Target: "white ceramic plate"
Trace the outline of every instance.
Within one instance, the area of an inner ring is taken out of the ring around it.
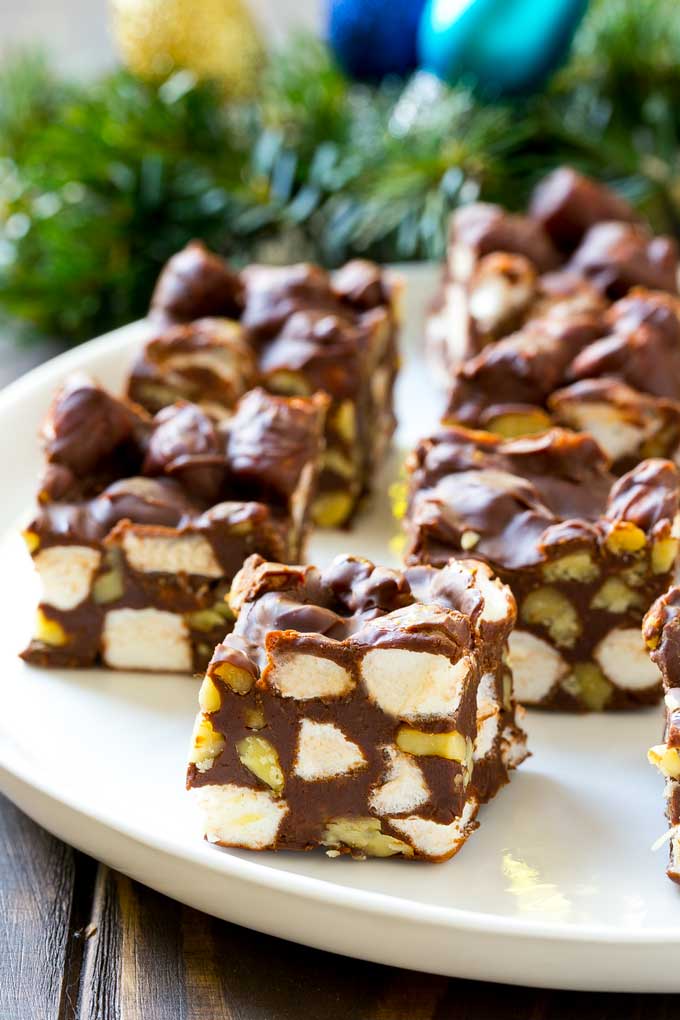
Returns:
[[[664,829],[661,781],[645,761],[645,749],[660,735],[660,709],[625,715],[576,717],[530,713],[528,727],[533,756],[481,816],[481,827],[456,858],[444,865],[329,859],[322,854],[251,854],[221,850],[203,843],[183,786],[186,752],[196,704],[197,682],[181,677],[98,671],[41,671],[24,665],[15,657],[30,633],[35,590],[29,560],[13,530],[31,505],[39,460],[35,434],[56,384],[73,369],[85,369],[115,388],[148,327],[138,324],[85,345],[43,366],[0,394],[0,531],[8,533],[0,552],[0,789],[42,825],[65,840],[152,887],[216,916],[316,947],[386,963],[454,976],[585,990],[680,991],[680,891],[664,877],[665,850],[653,856],[649,846]],[[397,396],[401,423],[397,445],[403,451],[435,422],[442,400],[429,383],[418,352],[422,310],[436,282],[433,270],[410,270],[405,349],[407,357]],[[384,494],[352,533],[329,533],[314,538],[309,556],[323,562],[338,552],[354,551],[384,562],[394,562],[388,543],[395,531]]]

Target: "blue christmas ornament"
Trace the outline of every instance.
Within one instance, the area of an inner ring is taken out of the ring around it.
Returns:
[[[418,45],[421,66],[449,84],[464,80],[469,81],[483,94],[492,98],[525,94],[538,90],[567,56],[574,34],[587,8],[587,0],[428,0],[420,23]]]
[[[348,75],[356,79],[375,82],[390,74],[404,76],[417,67],[417,32],[425,0],[328,0],[327,36],[329,44],[339,64]]]

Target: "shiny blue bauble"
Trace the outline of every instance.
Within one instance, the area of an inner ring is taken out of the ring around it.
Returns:
[[[417,67],[417,34],[425,0],[327,0],[327,36],[328,42],[339,64],[350,77],[363,81],[376,82],[389,75],[405,76]]]
[[[449,84],[465,80],[490,99],[529,94],[538,90],[566,58],[575,32],[587,8],[587,0],[427,0],[419,28],[418,49],[421,66]]]

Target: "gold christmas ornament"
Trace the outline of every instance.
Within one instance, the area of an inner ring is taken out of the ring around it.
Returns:
[[[254,91],[259,70],[263,62],[263,48],[250,13],[243,0],[110,0],[114,33],[122,58],[131,71],[147,79],[163,79],[175,69],[188,69],[199,78],[220,81],[228,95],[246,95]]]

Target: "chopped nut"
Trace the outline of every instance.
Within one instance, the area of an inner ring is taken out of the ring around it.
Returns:
[[[221,679],[237,694],[244,695],[250,691],[254,683],[254,677],[247,671],[239,668],[228,662],[223,662],[214,667],[213,673]]]
[[[648,752],[648,760],[653,765],[667,778],[680,779],[680,751],[676,748],[670,748],[663,744],[652,747]]]
[[[350,479],[354,477],[356,473],[353,463],[342,453],[336,448],[326,448],[321,458],[320,465],[322,470],[326,470],[343,478]]]
[[[630,589],[617,575],[607,579],[593,597],[590,603],[591,608],[596,609],[606,610],[612,613],[626,613],[631,607],[642,604],[640,594]]]
[[[258,707],[254,708],[248,706],[244,711],[244,721],[247,728],[257,730],[264,728],[266,724],[266,720],[262,708]]]
[[[599,568],[588,551],[580,550],[565,555],[543,565],[542,572],[545,579],[552,583],[558,581],[580,581],[585,583],[593,581],[599,574]]]
[[[215,607],[196,611],[185,614],[185,619],[188,626],[195,630],[206,632],[210,631],[218,627],[224,629],[226,625],[225,615]]]
[[[210,676],[206,675],[203,680],[199,693],[199,706],[204,713],[209,714],[218,711],[221,706],[221,695],[219,689]]]
[[[475,547],[479,541],[481,536],[476,532],[472,530],[467,530],[462,533],[460,541],[461,548],[465,551],[467,551]]]
[[[332,819],[327,825],[322,840],[322,845],[331,846],[345,845],[369,856],[385,857],[401,854],[412,857],[414,851],[410,845],[382,832],[381,821],[376,818],[340,818]]]
[[[510,412],[494,416],[487,424],[488,431],[507,439],[538,433],[549,429],[552,423],[550,417],[538,407],[535,411],[519,412]]]
[[[312,518],[315,524],[320,527],[337,527],[345,521],[353,509],[354,501],[352,494],[345,492],[331,492],[317,497],[312,506]]]
[[[311,389],[308,380],[300,373],[283,369],[272,373],[265,380],[266,387],[270,392],[287,396],[305,396],[310,395]]]
[[[65,645],[68,641],[68,637],[64,629],[59,622],[46,616],[42,610],[38,608],[37,613],[35,638],[45,644],[57,647]]]
[[[636,525],[629,521],[620,521],[613,526],[606,539],[606,546],[614,555],[621,556],[638,552],[646,545],[646,534]]]
[[[135,399],[146,407],[157,409],[171,405],[183,396],[178,390],[158,383],[150,382],[146,382],[139,385],[137,394]]]
[[[278,795],[282,793],[284,786],[284,776],[281,768],[277,751],[269,741],[261,736],[249,736],[238,742],[236,746],[237,753],[242,764],[266,785]]]
[[[607,679],[597,665],[592,662],[575,663],[573,669],[568,680],[573,681],[574,693],[580,696],[587,708],[593,711],[601,711],[610,699],[613,689],[612,685]]]
[[[123,596],[125,587],[119,550],[111,549],[104,555],[108,569],[99,575],[92,586],[92,594],[94,601],[100,604],[107,604],[119,600]]]
[[[410,754],[418,756],[436,756],[459,762],[463,765],[468,759],[471,745],[471,741],[457,731],[430,733],[403,725],[398,728],[395,742],[400,749]]]
[[[245,535],[251,533],[253,530],[253,522],[247,519],[242,521],[233,523],[229,529],[230,534],[235,535]]]
[[[522,619],[527,623],[544,627],[557,646],[572,647],[581,633],[581,626],[576,609],[565,595],[553,587],[540,587],[531,592],[526,598],[521,609]]]
[[[29,553],[32,554],[40,547],[40,539],[38,534],[30,529],[27,529],[22,532],[22,536]]]
[[[642,560],[628,566],[621,571],[621,577],[630,587],[640,587],[646,582],[648,574],[648,567],[646,561]]]
[[[345,440],[346,443],[351,444],[355,442],[357,433],[356,420],[356,413],[354,403],[352,400],[347,399],[342,401],[332,413],[329,418],[329,423],[332,429]]]
[[[653,543],[651,555],[651,563],[653,574],[659,574],[669,572],[672,568],[675,562],[678,552],[679,543],[677,538],[671,537],[657,540]]]
[[[199,714],[194,730],[191,755],[189,761],[195,765],[199,771],[204,772],[209,770],[223,750],[226,744],[224,736],[215,730],[209,718]]]

